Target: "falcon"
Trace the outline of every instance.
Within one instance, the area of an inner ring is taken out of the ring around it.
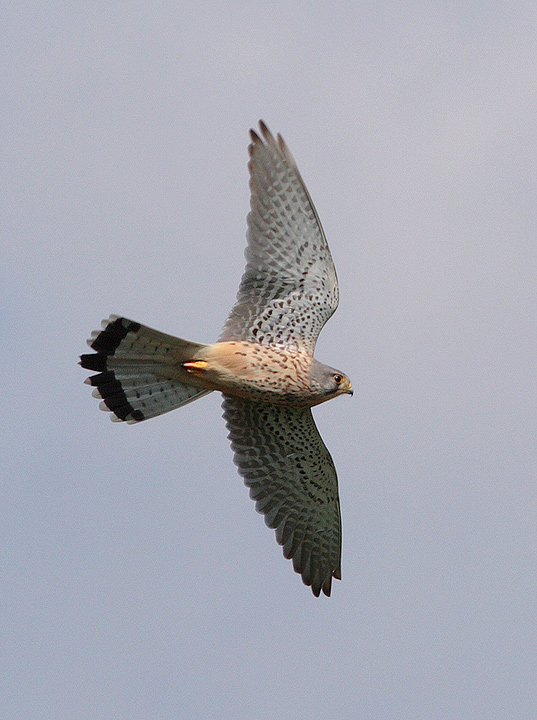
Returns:
[[[353,394],[351,382],[345,374],[314,359],[314,349],[319,332],[338,307],[339,289],[333,260],[318,216],[296,164],[281,135],[273,136],[262,120],[259,132],[250,130],[249,161],[251,208],[247,221],[246,265],[236,300],[217,344],[200,344],[168,335],[114,314],[102,323],[102,330],[94,332],[88,342],[94,353],[81,355],[81,366],[96,373],[84,381],[94,387],[93,395],[101,400],[100,408],[111,413],[111,420],[135,424],[178,408],[215,390],[223,394],[223,411],[237,468],[268,527],[273,528],[283,553],[316,596],[331,594],[332,578],[341,579],[341,521],[337,476],[334,463],[314,423],[311,407],[343,394]]]

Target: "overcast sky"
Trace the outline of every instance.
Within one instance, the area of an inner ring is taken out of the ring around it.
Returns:
[[[537,8],[533,0],[514,3],[457,1],[288,2],[79,2],[8,2],[2,42],[6,196],[0,260],[3,394],[1,542],[2,717],[8,720],[219,720],[293,718],[352,720],[533,720],[537,715],[537,425],[536,340],[537,292]],[[113,312],[194,341],[215,341],[235,297],[242,271],[248,201],[247,131],[261,118],[285,136],[317,207],[339,272],[341,307],[321,334],[316,356],[350,375],[356,392],[317,408],[315,418],[338,468],[343,520],[343,579],[333,583],[332,598],[314,598],[281,552],[235,470],[216,392],[182,409],[136,426],[111,423],[92,397],[76,358],[101,319]]]

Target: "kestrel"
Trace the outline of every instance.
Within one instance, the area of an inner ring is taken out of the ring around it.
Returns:
[[[346,374],[318,362],[312,355],[321,329],[337,308],[339,293],[336,272],[320,220],[294,160],[280,134],[275,138],[260,120],[260,135],[252,129],[249,153],[251,208],[248,218],[246,266],[235,303],[217,343],[206,345],[177,338],[113,314],[87,342],[96,353],[81,355],[81,366],[98,373],[86,379],[102,409],[112,413],[111,420],[135,423],[166,413],[215,390],[223,392],[223,409],[236,465],[268,526],[275,529],[277,542],[315,596],[330,595],[332,578],[341,579],[341,522],[336,469],[312,417],[311,407],[345,393],[352,395],[352,386]]]

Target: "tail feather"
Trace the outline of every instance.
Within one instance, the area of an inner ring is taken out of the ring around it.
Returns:
[[[211,391],[196,385],[196,379],[180,367],[182,363],[190,359],[205,345],[190,342],[165,334],[124,318],[113,315],[102,323],[104,329],[93,333],[87,344],[97,353],[81,355],[80,362],[82,367],[99,373],[87,378],[86,383],[94,387],[93,395],[101,399],[100,408],[112,413],[111,420],[134,423],[157,416],[182,406]]]

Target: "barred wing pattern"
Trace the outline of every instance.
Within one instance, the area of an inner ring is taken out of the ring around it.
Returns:
[[[331,457],[317,429],[310,408],[300,409],[249,402],[225,396],[223,408],[235,461],[259,513],[265,514],[265,523],[275,530],[277,542],[282,545],[284,557],[292,559],[295,571],[301,574],[305,584],[311,586],[314,596],[319,596],[321,590],[330,596],[332,577],[341,579],[341,523],[336,470]]]
[[[251,211],[248,216],[247,246],[246,253],[247,264],[239,289],[236,303],[224,327],[220,340],[243,340],[265,344],[278,344],[301,347],[312,354],[321,329],[337,308],[339,295],[336,271],[319,218],[293,158],[280,135],[275,139],[263,122],[259,122],[263,139],[251,130],[252,143],[249,147],[250,163]]]

